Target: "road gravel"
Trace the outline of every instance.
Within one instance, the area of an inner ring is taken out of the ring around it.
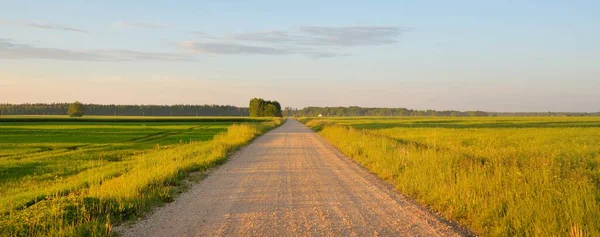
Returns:
[[[470,235],[465,230],[443,219],[400,194],[388,184],[355,163],[318,135],[296,120],[289,119],[286,123],[256,139],[249,145],[232,155],[227,162],[174,201],[158,209],[154,213],[130,226],[121,228],[120,233],[125,236],[457,236]]]

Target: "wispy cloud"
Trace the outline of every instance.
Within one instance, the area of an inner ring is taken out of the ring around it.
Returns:
[[[310,42],[313,44],[318,44],[342,46],[354,46],[377,45],[390,44],[397,43],[397,39],[400,35],[408,30],[407,28],[391,27],[372,27],[304,27],[299,29],[299,31],[307,35],[311,38]]]
[[[259,46],[237,43],[225,42],[227,43],[212,43],[189,41],[180,42],[180,48],[186,49],[194,53],[199,54],[224,55],[293,55],[291,54],[307,55],[315,59],[332,57],[343,56],[347,56],[347,54],[331,51],[324,51],[319,49],[315,49],[303,47],[294,47],[290,46],[284,47],[273,47]]]
[[[189,31],[193,34],[203,36],[208,36],[208,33],[207,33],[203,31],[199,31],[195,30],[197,31]]]
[[[139,21],[120,21],[113,23],[113,26],[121,28],[137,28],[156,29],[162,29],[169,28],[169,26],[165,24],[149,22]]]
[[[138,51],[113,49],[105,50],[76,50],[53,48],[40,47],[29,44],[23,44],[15,43],[8,39],[0,39],[0,58],[5,59],[48,59],[74,61],[137,61],[192,61],[196,59],[192,56],[183,54],[169,53],[146,52]]]
[[[189,32],[197,36],[208,39],[218,40],[220,38],[212,36],[207,33],[203,31],[191,31]]]
[[[86,30],[72,27],[68,26],[52,24],[43,23],[21,22],[14,22],[4,21],[0,20],[0,24],[13,25],[25,27],[41,29],[48,30],[53,30],[66,31],[82,33],[90,33]]]
[[[234,43],[205,43],[189,41],[185,41],[180,43],[180,47],[190,50],[197,53],[210,54],[224,54],[228,55],[239,54],[251,54],[274,55],[283,55],[293,53],[284,49],[280,49],[268,47],[264,47],[247,45]]]
[[[315,59],[327,58],[345,56],[349,56],[352,54],[336,52],[318,51],[310,50],[306,50],[304,51],[299,51],[298,53],[304,54],[309,56]]]
[[[65,26],[56,25],[48,24],[28,23],[23,23],[24,25],[28,27],[41,29],[50,30],[56,30],[67,31],[84,33],[88,33],[88,31],[81,29],[74,28]]]
[[[293,35],[285,31],[266,31],[262,32],[256,32],[246,33],[230,36],[228,37],[235,40],[246,41],[250,41],[270,43],[276,43],[281,44],[285,43],[300,44],[309,40],[307,37],[299,35]]]
[[[196,42],[190,41],[182,42],[180,46],[198,53],[221,54],[257,54],[272,55],[295,54],[302,54],[317,58],[346,56],[350,54],[343,52],[344,48],[392,44],[397,43],[399,37],[404,33],[411,30],[410,28],[394,27],[370,26],[328,27],[309,26],[311,27],[302,27],[292,31],[285,31],[281,30],[277,31],[252,32],[221,37],[214,37],[202,32],[196,33],[204,38],[209,39],[214,42]]]
[[[397,38],[409,30],[408,28],[394,27],[361,26],[345,27],[313,27],[302,27],[294,31],[272,31],[248,33],[231,36],[232,39],[238,40],[285,44],[292,44],[318,46],[338,46],[342,47],[353,46],[362,46],[375,45],[392,44],[397,42]]]

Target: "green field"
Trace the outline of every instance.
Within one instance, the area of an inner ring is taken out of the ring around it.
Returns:
[[[227,153],[248,142],[256,136],[279,124],[279,120],[265,119],[203,117],[199,118],[120,117],[93,117],[74,119],[57,116],[25,116],[19,117],[0,117],[0,235],[84,235],[110,234],[113,221],[125,220],[143,213],[148,207],[171,199],[176,186],[187,173],[208,168],[218,164],[226,157]]]
[[[596,236],[600,235],[600,117],[538,117],[472,118],[450,117],[446,118],[370,117],[338,118],[301,119],[343,152],[376,174],[394,184],[401,192],[438,211],[446,217],[457,221],[485,236],[557,236],[581,233]]]

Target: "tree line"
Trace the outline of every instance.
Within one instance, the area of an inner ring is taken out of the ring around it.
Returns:
[[[444,116],[467,117],[498,116],[600,116],[600,112],[592,113],[555,112],[513,112],[509,113],[497,112],[473,111],[467,111],[445,110],[441,111],[435,110],[417,110],[402,108],[369,108],[353,106],[348,107],[308,107],[301,109],[295,109],[287,106],[283,111],[283,116],[314,117],[320,115],[329,117],[333,116],[337,117],[348,116]]]
[[[135,105],[95,104],[83,104],[85,115],[102,115],[125,116],[249,116],[248,108],[225,105]],[[0,115],[67,115],[71,103],[36,103],[34,104],[0,104]]]
[[[344,116],[490,116],[490,113],[482,111],[460,111],[448,110],[444,111],[430,110],[416,110],[404,108],[371,108],[365,107],[351,106],[349,107],[308,107],[301,109],[295,109],[287,107],[284,110],[284,114],[287,116],[311,117],[320,115],[325,116],[335,116],[339,117]]]
[[[255,117],[268,116],[289,116],[308,117],[321,115],[326,116],[458,116],[464,117],[473,116],[600,116],[600,112],[590,113],[556,112],[495,112],[446,110],[442,111],[430,110],[417,110],[402,108],[369,108],[353,106],[349,107],[308,107],[301,109],[296,109],[288,107],[282,110],[280,104],[276,101],[266,101],[255,97],[250,103],[250,107],[254,108],[251,113],[250,108],[222,105],[145,105],[83,104],[85,115],[142,116],[251,116]],[[0,104],[0,115],[67,115],[70,103],[36,103],[34,104]]]
[[[281,105],[276,101],[271,101],[265,100],[261,98],[254,98],[250,100],[249,107],[249,113],[250,117],[281,117],[283,116],[281,108]]]

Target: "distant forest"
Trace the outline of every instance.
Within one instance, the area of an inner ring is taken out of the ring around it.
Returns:
[[[454,116],[471,117],[494,116],[600,116],[600,112],[592,113],[550,112],[513,112],[509,113],[499,112],[469,111],[458,111],[448,110],[444,111],[428,110],[415,110],[403,108],[367,108],[352,106],[350,107],[307,107],[303,109],[297,109],[286,107],[283,112],[283,116],[313,117],[320,114],[323,116],[379,116]]]
[[[330,117],[331,116],[464,116],[462,117],[477,116],[600,116],[600,112],[590,113],[556,112],[515,112],[511,113],[505,112],[463,111],[455,111],[417,110],[402,108],[367,108],[352,106],[350,107],[308,107],[301,109],[297,109],[286,107],[283,111],[283,116],[291,116],[306,117],[322,115]],[[113,105],[85,104],[85,116],[93,115],[132,116],[249,116],[248,108],[224,105]],[[47,104],[40,103],[36,104],[0,104],[0,115],[66,115],[69,107],[71,103],[57,103]]]
[[[249,116],[248,108],[223,105],[118,105],[84,104],[85,111],[84,116],[95,115],[130,116]],[[0,115],[66,115],[69,107],[71,103],[59,103],[45,104],[40,103],[36,104],[0,104]]]

